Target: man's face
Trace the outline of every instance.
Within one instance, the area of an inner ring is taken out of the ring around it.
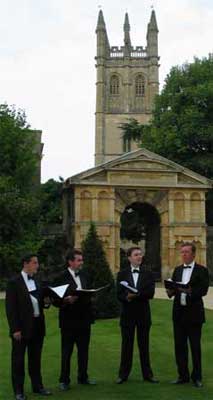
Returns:
[[[78,270],[82,267],[83,263],[83,256],[81,255],[75,255],[75,259],[73,260],[69,260],[68,263],[69,267],[73,270]]]
[[[192,250],[191,246],[185,246],[181,248],[180,252],[182,260],[183,263],[185,264],[189,264],[194,260],[195,256],[195,255],[192,251]]]
[[[136,249],[132,251],[131,256],[128,257],[129,260],[132,265],[136,266],[140,266],[142,262],[143,257],[142,252],[141,250],[136,250]]]
[[[38,258],[35,256],[36,257],[32,257],[29,262],[24,262],[24,269],[29,275],[33,275],[37,273],[39,266]]]

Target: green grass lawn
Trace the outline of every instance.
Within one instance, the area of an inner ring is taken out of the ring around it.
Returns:
[[[171,302],[166,300],[152,300],[152,317],[153,323],[151,333],[151,357],[153,370],[156,377],[160,379],[160,384],[154,385],[142,381],[137,351],[135,349],[134,363],[131,375],[127,383],[120,385],[115,384],[118,370],[120,355],[120,333],[118,320],[97,321],[92,328],[92,338],[90,347],[89,376],[97,380],[97,385],[88,387],[76,384],[76,352],[73,356],[71,377],[72,383],[70,392],[62,393],[58,390],[58,378],[60,363],[60,342],[57,318],[57,309],[46,310],[47,334],[43,351],[43,379],[46,387],[50,388],[54,394],[50,399],[89,400],[128,400],[133,399],[150,400],[154,399],[169,400],[182,400],[213,399],[213,381],[212,377],[213,367],[213,337],[212,333],[213,323],[213,311],[206,311],[208,322],[204,325],[203,334],[203,377],[204,387],[200,389],[195,388],[190,384],[179,386],[171,385],[170,381],[177,377],[173,348],[173,339],[171,319]],[[10,342],[4,308],[4,302],[0,300],[0,400],[6,400],[13,399],[10,378]],[[31,400],[39,397],[32,394],[29,379],[26,373],[25,390]]]

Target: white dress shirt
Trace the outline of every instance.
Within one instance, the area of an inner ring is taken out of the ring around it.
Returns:
[[[189,268],[184,268],[182,274],[182,283],[186,284],[190,281],[193,270],[194,269],[195,261],[193,261],[189,264],[184,264],[184,267],[189,266],[191,267]],[[186,298],[187,294],[185,293],[181,293],[180,298],[180,303],[182,306],[186,306]]]
[[[32,303],[34,315],[34,317],[39,317],[40,315],[39,304],[37,298],[31,294],[30,293],[31,292],[35,290],[37,290],[35,282],[33,279],[28,279],[28,274],[24,271],[22,269],[21,273],[28,291],[30,296],[31,301]]]
[[[138,270],[136,271],[140,272],[140,268],[139,266],[135,266],[131,265],[131,270],[134,283],[134,284],[136,288],[139,276],[139,273],[135,272],[134,274],[133,272],[134,270]]]
[[[78,276],[75,276],[75,271],[70,268],[68,268],[68,270],[72,276],[72,277],[74,280],[77,286],[77,289],[82,289],[82,286],[79,274]]]

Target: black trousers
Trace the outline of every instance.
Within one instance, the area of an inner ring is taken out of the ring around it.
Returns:
[[[150,326],[146,327],[142,327],[141,325],[134,325],[130,326],[121,326],[121,334],[122,338],[121,351],[121,358],[119,372],[119,377],[123,379],[127,379],[130,373],[132,365],[133,355],[134,342],[135,330],[137,331],[137,340],[139,352],[141,371],[144,379],[148,378],[153,377],[153,374],[150,363],[149,348],[149,336]]]
[[[174,322],[174,332],[175,350],[176,362],[178,370],[179,377],[184,380],[190,380],[190,375],[188,365],[188,340],[190,345],[192,358],[193,370],[192,368],[191,378],[193,381],[202,379],[201,358],[201,338],[202,324],[194,324],[190,325]]]
[[[74,327],[69,330],[61,330],[61,371],[59,380],[61,383],[70,384],[70,366],[71,358],[74,346],[75,343],[77,347],[78,369],[78,377],[77,375],[78,382],[84,382],[88,379],[88,375],[87,371],[88,367],[88,359],[90,336],[91,328],[89,324],[88,326],[84,327]]]
[[[18,341],[12,338],[12,352],[11,356],[12,378],[12,383],[13,389],[15,394],[20,394],[24,393],[25,364],[25,353],[27,348],[28,358],[28,370],[31,380],[33,391],[43,386],[41,372],[41,355],[44,337],[39,335],[39,328],[37,331],[36,327],[38,323],[35,320],[35,327],[33,336],[29,339],[21,339],[21,341]]]

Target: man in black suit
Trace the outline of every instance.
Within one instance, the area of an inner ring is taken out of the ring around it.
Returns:
[[[89,344],[90,340],[91,324],[93,322],[92,305],[90,296],[80,296],[72,295],[71,293],[73,289],[84,289],[89,288],[88,275],[82,270],[83,260],[82,252],[78,250],[73,250],[68,253],[66,258],[67,262],[67,269],[56,279],[55,284],[60,285],[69,284],[68,290],[65,297],[61,300],[55,301],[55,305],[59,307],[59,325],[61,332],[61,371],[59,381],[59,386],[62,391],[70,390],[70,362],[74,344],[77,346],[78,358],[78,375],[77,379],[79,384],[95,384],[95,382],[88,379],[88,372],[87,374],[88,362]]]
[[[142,258],[143,260],[142,250],[138,247],[133,247],[128,250],[127,254],[130,265],[130,267],[119,272],[117,278],[117,292],[118,298],[121,303],[121,316],[120,320],[122,340],[121,353],[121,357],[119,373],[119,377],[116,383],[121,384],[127,380],[131,370],[132,364],[135,330],[137,330],[137,339],[140,359],[141,369],[144,380],[154,384],[159,382],[154,378],[150,363],[149,350],[149,333],[151,325],[151,315],[149,303],[149,299],[153,299],[155,288],[155,284],[152,273],[142,265]],[[131,293],[131,291],[121,284],[121,282],[126,283],[137,290],[137,293]]]
[[[191,378],[196,387],[202,387],[201,354],[201,337],[202,325],[205,321],[205,315],[202,297],[206,295],[209,287],[209,276],[207,268],[195,262],[196,248],[194,244],[190,242],[186,242],[182,244],[180,252],[183,264],[175,268],[172,278],[173,281],[188,284],[188,289],[180,288],[175,290],[171,289],[167,290],[169,297],[174,296],[173,311],[173,318],[174,336],[176,361],[178,372],[178,379],[173,382],[175,384],[183,384],[189,382],[190,378],[188,363],[188,339],[190,344],[192,357],[193,369],[191,374]]]
[[[43,387],[41,372],[41,355],[45,331],[45,325],[43,309],[44,305],[43,297],[41,288],[34,277],[39,267],[38,258],[34,253],[23,257],[23,268],[21,272],[9,282],[6,292],[6,310],[12,343],[12,384],[16,400],[25,400],[24,389],[24,362],[26,347],[28,352],[28,366],[29,374],[31,379],[33,392],[45,396],[49,395],[52,393]]]

